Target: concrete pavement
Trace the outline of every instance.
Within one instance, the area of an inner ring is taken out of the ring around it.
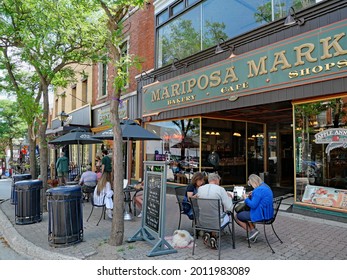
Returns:
[[[15,225],[15,206],[10,204],[9,198],[0,202],[0,228],[4,237],[13,249],[31,259],[66,259],[71,260],[82,259],[99,260],[104,259],[108,260],[121,259],[145,259],[182,260],[217,259],[218,252],[205,247],[202,243],[201,238],[197,240],[197,246],[193,257],[191,248],[177,249],[177,253],[153,257],[148,257],[147,253],[153,248],[153,244],[143,241],[131,243],[124,242],[122,246],[110,246],[107,242],[111,232],[111,220],[107,218],[96,225],[102,209],[96,208],[89,222],[85,222],[91,210],[91,205],[87,202],[83,203],[83,223],[84,237],[82,242],[64,247],[50,247],[48,240],[48,214],[44,212],[42,222],[25,225]],[[337,260],[347,260],[347,240],[345,236],[347,224],[295,214],[286,211],[286,204],[290,205],[290,197],[283,206],[274,225],[279,236],[283,240],[283,244],[279,244],[270,227],[266,228],[270,242],[276,253],[272,254],[266,243],[261,226],[258,227],[261,233],[256,243],[252,244],[252,248],[248,248],[245,233],[240,227],[236,226],[235,230],[236,238],[236,249],[232,249],[230,235],[226,234],[222,238],[222,244],[221,259],[228,259],[241,260],[245,259],[260,260],[300,260],[304,259],[311,260]],[[178,225],[179,214],[174,195],[167,194],[166,229],[166,236],[171,236]],[[140,218],[134,217],[132,221],[125,221],[125,240],[132,236],[140,227],[141,222]],[[191,222],[184,216],[181,228],[191,232]]]

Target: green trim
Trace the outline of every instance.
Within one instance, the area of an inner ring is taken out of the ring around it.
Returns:
[[[323,80],[336,79],[346,76],[347,68],[345,53],[347,42],[346,31],[347,19],[340,21],[266,46],[243,53],[233,58],[228,58],[224,60],[161,82],[157,81],[143,87],[142,103],[143,115],[154,115],[164,111],[179,109],[220,101],[232,102],[241,97],[256,94],[313,83],[319,83]]]
[[[312,213],[323,214],[325,215],[338,217],[347,218],[347,214],[341,212],[331,211],[323,209],[317,208],[312,208],[312,207],[295,204],[293,206],[294,211],[295,209],[307,211]]]

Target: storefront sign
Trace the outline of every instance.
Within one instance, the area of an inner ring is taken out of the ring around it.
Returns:
[[[321,80],[336,79],[345,76],[347,71],[347,38],[346,33],[347,19],[337,23],[306,33],[276,43],[214,64],[164,82],[159,82],[148,85],[143,88],[143,109],[144,115],[156,114],[161,111],[169,110],[228,99],[233,101],[240,97],[310,83],[320,82]]]
[[[331,150],[338,148],[347,148],[347,129],[339,128],[333,128],[331,129],[327,129],[315,134],[315,143],[318,144],[328,144],[326,148],[326,153],[329,154]]]
[[[98,111],[98,116],[97,121],[98,119],[98,125],[107,124],[109,121],[110,123],[110,106],[106,106],[108,107],[103,108]],[[124,119],[128,117],[128,109],[127,111],[128,105],[128,100],[124,100],[119,106],[118,111],[119,118],[120,120]]]

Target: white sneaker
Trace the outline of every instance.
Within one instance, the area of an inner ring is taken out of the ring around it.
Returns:
[[[113,219],[113,214],[112,209],[107,209],[106,212],[109,218],[112,219]]]
[[[142,210],[139,215],[137,217],[141,218],[142,216]]]

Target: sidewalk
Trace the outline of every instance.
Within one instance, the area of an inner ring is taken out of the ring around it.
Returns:
[[[48,214],[44,212],[42,222],[25,225],[15,225],[15,206],[10,204],[10,200],[0,202],[0,227],[11,247],[21,254],[25,254],[31,259],[85,259],[94,260],[137,259],[141,260],[145,259],[182,260],[191,259],[195,260],[202,259],[218,259],[218,251],[205,248],[200,237],[197,241],[197,246],[193,257],[191,248],[177,249],[177,253],[153,257],[147,257],[147,253],[153,248],[153,244],[143,241],[131,243],[124,242],[122,246],[110,246],[107,242],[110,235],[112,223],[110,219],[101,220],[99,226],[95,226],[101,213],[99,208],[95,209],[88,223],[86,220],[90,212],[91,206],[87,201],[83,205],[83,221],[84,237],[83,242],[68,246],[55,248],[50,246],[48,240]],[[279,243],[272,232],[271,227],[267,226],[268,238],[276,253],[272,254],[264,238],[263,229],[259,226],[260,234],[257,242],[248,249],[245,233],[240,227],[236,226],[236,250],[232,249],[230,236],[226,235],[222,237],[221,259],[230,259],[241,260],[245,259],[260,260],[287,260],[320,259],[324,260],[347,259],[347,243],[346,234],[347,224],[303,216],[281,210],[278,215],[274,226],[283,243]],[[166,229],[166,236],[171,236],[178,225],[179,214],[174,195],[167,194]],[[141,218],[134,217],[132,221],[125,221],[124,241],[132,236],[140,228]],[[182,216],[182,229],[186,229],[191,232],[191,221]]]

